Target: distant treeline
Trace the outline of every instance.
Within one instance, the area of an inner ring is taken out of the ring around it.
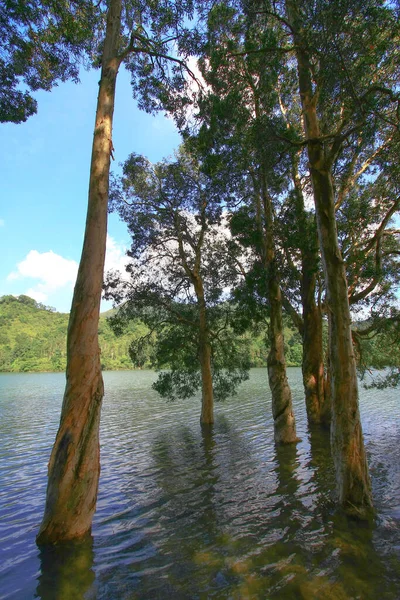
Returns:
[[[68,314],[56,312],[53,308],[46,306],[23,294],[18,297],[6,296],[0,297],[0,372],[29,372],[64,371],[66,364],[66,335],[68,323]],[[99,334],[102,368],[108,370],[144,368],[152,368],[152,347],[147,347],[146,354],[140,365],[133,363],[129,355],[129,347],[132,341],[146,334],[148,330],[144,324],[139,321],[130,323],[123,335],[116,337],[110,327],[106,317],[112,313],[105,313],[100,316]],[[285,336],[288,366],[301,366],[302,350],[300,335],[289,328],[285,328]],[[250,352],[251,365],[255,367],[266,366],[268,349],[265,340],[265,331],[252,337]]]
[[[53,308],[44,305],[25,295],[16,296],[0,296],[0,372],[45,372],[66,370],[66,335],[68,323],[68,314],[56,312]],[[100,315],[99,334],[101,352],[102,368],[106,370],[116,370],[146,368],[153,368],[152,355],[153,349],[151,345],[146,346],[145,355],[141,357],[141,364],[132,362],[129,352],[129,347],[132,342],[148,332],[147,327],[139,321],[131,322],[121,336],[116,336],[108,323],[108,318],[114,311],[109,311]],[[386,339],[384,333],[363,342],[362,362],[368,366],[380,369],[398,363],[398,351],[393,345],[393,340]],[[285,329],[285,341],[286,357],[288,366],[301,366],[302,356],[302,347],[300,335],[287,325]],[[268,350],[266,339],[266,332],[261,332],[257,335],[251,335],[250,356],[251,367],[266,367]]]

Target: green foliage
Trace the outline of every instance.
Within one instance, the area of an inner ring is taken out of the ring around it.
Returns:
[[[13,296],[3,296],[0,300],[0,372],[63,371],[66,365],[66,334],[69,315],[56,312],[27,296],[22,295],[17,298]],[[159,360],[165,369],[170,369],[172,361],[167,359],[170,355],[180,368],[173,373],[169,370],[163,375],[166,388],[181,387],[181,393],[188,378],[191,392],[198,386],[199,380],[194,346],[186,329],[171,328],[160,337],[160,351],[156,357],[157,340],[146,325],[137,319],[130,319],[120,324],[119,336],[114,335],[120,318],[113,310],[100,316],[99,333],[103,368],[109,370],[140,368],[156,368]],[[361,376],[371,369],[389,369],[390,381],[397,382],[396,374],[400,365],[398,350],[400,339],[397,316],[392,314],[384,323],[381,319],[379,333],[368,333],[375,330],[371,321],[358,326],[355,335],[359,329],[366,332],[364,337],[360,336],[359,364]],[[242,337],[246,342],[241,346],[247,350],[243,359],[252,367],[265,367],[267,362],[268,344],[262,326],[258,325],[255,330],[239,334],[230,332],[218,349],[220,357],[225,353],[224,364],[228,368],[227,354],[231,346]],[[301,338],[288,322],[284,330],[286,355],[288,366],[300,366],[302,353]],[[190,360],[185,363],[178,355],[185,344],[194,351],[187,354]],[[384,380],[380,375],[379,382]]]
[[[10,296],[0,297],[0,372],[23,372],[64,371],[66,366],[66,335],[68,323],[68,314],[55,312],[53,308],[47,307],[27,296],[22,295],[18,297]],[[102,367],[107,370],[155,368],[162,353],[157,357],[156,352],[157,341],[155,336],[144,323],[136,318],[123,323],[122,328],[116,337],[115,332],[117,319],[113,310],[100,315],[99,334]],[[265,344],[265,334],[246,334],[246,359],[252,367],[261,367],[266,365],[267,348]],[[177,361],[180,345],[191,342],[186,330],[179,332],[171,330],[169,339],[164,339],[162,343],[166,357],[163,363],[165,370],[171,366],[168,360],[168,346],[175,349],[175,357]],[[225,339],[225,344],[220,346],[220,352],[227,350],[227,346],[235,343],[236,337]],[[288,329],[284,336],[290,341],[292,333]]]
[[[37,111],[37,103],[31,93],[38,89],[49,90],[59,82],[71,79],[77,83],[81,65],[100,67],[104,41],[104,32],[109,2],[84,0],[6,0],[0,3],[0,122],[22,123]],[[193,0],[156,1],[124,0],[122,4],[121,32],[118,45],[119,54],[132,77],[132,90],[140,108],[152,112],[163,109],[174,111],[176,119],[190,100],[186,93],[189,72],[183,60],[193,49],[196,44],[196,35],[189,35],[189,28],[194,16]]]
[[[44,0],[37,2],[33,0],[6,0],[0,3],[0,122],[10,121],[16,123],[22,122],[37,111],[37,101],[32,97],[31,92],[40,89],[49,90],[60,81],[71,79],[77,82],[79,71],[84,55],[90,53],[90,48],[93,41],[93,31],[96,18],[97,8],[90,0]]]
[[[296,47],[301,49],[309,67],[312,102],[316,103],[320,129],[318,143],[323,146],[334,184],[340,245],[347,271],[350,303],[353,311],[373,316],[375,333],[385,319],[388,305],[395,305],[398,286],[399,231],[391,219],[400,209],[398,156],[399,150],[400,63],[398,51],[400,27],[396,5],[375,0],[328,2],[323,0],[275,3],[259,0],[250,3],[233,0],[207,4],[207,28],[199,66],[208,85],[199,100],[200,131],[197,142],[211,174],[227,182],[233,196],[231,227],[234,239],[254,255],[262,255],[262,241],[256,226],[257,212],[251,204],[252,182],[259,179],[273,200],[274,224],[267,223],[266,231],[274,228],[276,259],[286,309],[302,331],[301,306],[323,301],[324,283],[320,267],[314,210],[304,202],[312,196],[306,137],[299,93]],[[263,301],[265,281],[260,264],[255,263],[247,276],[247,285],[236,290],[236,300],[241,309],[237,326],[243,330],[252,320],[261,321],[269,309]],[[300,345],[290,345],[286,339],[286,353],[289,364],[301,359]],[[376,353],[367,359],[381,365],[390,364],[390,357],[385,355],[379,363]]]
[[[396,387],[400,382],[400,356],[398,350],[400,343],[400,311],[393,307],[387,307],[383,317],[380,310],[371,319],[357,324],[353,333],[358,353],[358,364],[361,377],[364,381],[365,387],[383,389],[387,387]]]
[[[138,100],[138,107],[150,113],[160,110],[167,110],[174,114],[175,119],[179,122],[181,113],[189,102],[187,84],[191,74],[188,70],[184,61],[192,52],[196,44],[196,36],[189,34],[194,17],[194,0],[155,0],[151,2],[144,2],[140,0],[125,0],[125,10],[123,10],[123,35],[121,41],[125,53],[124,66],[131,74],[131,83],[134,97]]]
[[[58,313],[27,296],[22,295],[17,298],[13,296],[3,296],[0,300],[0,371],[7,372],[52,371],[64,371],[66,366],[66,337],[68,322],[68,314]],[[137,337],[144,335],[147,330],[141,322],[134,322],[129,325],[124,336],[116,338],[108,323],[106,316],[100,316],[99,333],[102,367],[106,369],[128,369],[150,365],[149,356],[145,357],[141,364],[132,363],[128,350],[130,343]]]
[[[116,332],[121,332],[130,320],[139,318],[144,321],[152,333],[131,345],[131,357],[138,359],[154,333],[154,365],[158,370],[169,369],[169,373],[162,373],[155,388],[168,398],[191,396],[201,384],[198,374],[202,354],[211,351],[215,399],[220,399],[233,393],[239,382],[246,378],[249,365],[246,337],[233,334],[232,326],[235,316],[229,298],[229,290],[239,277],[235,253],[222,210],[226,194],[225,185],[204,173],[192,149],[182,145],[174,161],[164,161],[153,165],[143,157],[132,154],[123,166],[123,176],[113,190],[112,205],[127,224],[132,237],[130,254],[132,261],[127,270],[130,276],[129,283],[118,274],[109,274],[106,280],[106,297],[112,298],[116,305],[123,303],[112,323]]]

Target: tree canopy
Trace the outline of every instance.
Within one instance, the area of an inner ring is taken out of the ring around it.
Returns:
[[[28,0],[7,0],[0,5],[0,122],[8,122],[21,123],[37,112],[37,102],[31,94],[37,90],[49,90],[60,81],[72,80],[78,81],[80,69],[94,51],[95,33],[99,16],[98,8],[89,0],[46,0],[39,2]]]
[[[169,367],[169,371],[161,374],[155,386],[158,391],[169,398],[192,395],[201,385],[199,370],[203,344],[210,345],[214,396],[219,400],[234,392],[237,383],[246,377],[250,363],[246,353],[246,340],[234,335],[231,325],[235,312],[229,302],[230,291],[240,276],[239,259],[232,244],[223,211],[225,188],[203,173],[197,159],[182,146],[174,162],[166,161],[153,165],[141,156],[131,155],[124,165],[122,178],[112,193],[112,206],[127,224],[132,240],[130,255],[133,261],[126,267],[130,277],[121,280],[120,274],[109,274],[106,284],[106,296],[122,305],[112,322],[117,330],[121,330],[122,323],[139,316],[156,334],[155,365],[160,369]],[[135,357],[142,352],[147,337],[131,345],[131,356]]]

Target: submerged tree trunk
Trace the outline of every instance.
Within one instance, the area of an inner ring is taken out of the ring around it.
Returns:
[[[330,402],[326,403],[322,325],[322,310],[316,299],[317,276],[319,269],[319,258],[317,232],[315,228],[315,221],[313,217],[306,213],[302,187],[298,169],[299,156],[295,156],[292,175],[295,192],[295,200],[296,216],[301,237],[301,284],[302,318],[299,330],[302,337],[303,352],[302,367],[302,372],[308,421],[312,425],[316,424],[328,426],[330,422]]]
[[[199,305],[199,357],[201,370],[202,388],[202,402],[201,415],[200,422],[205,425],[210,425],[214,423],[214,404],[211,359],[211,347],[209,339],[209,333],[208,328],[206,307],[202,282],[198,281],[195,287]]]
[[[110,160],[112,149],[112,125],[116,80],[120,61],[117,56],[121,24],[121,0],[111,0],[108,13],[91,161],[88,206],[84,243],[74,293],[68,327],[66,385],[62,408],[60,424],[48,466],[48,483],[45,512],[37,539],[38,544],[53,543],[81,537],[90,530],[96,505],[100,469],[99,450],[99,426],[103,389],[98,340],[98,326],[106,245],[108,195]]]
[[[332,411],[331,436],[333,457],[335,464],[340,502],[349,510],[355,509],[362,511],[372,505],[372,501],[368,469],[362,434],[358,401],[358,386],[355,359],[351,333],[351,323],[345,267],[339,248],[336,229],[333,188],[330,175],[315,165],[312,169],[312,176],[316,205],[317,219],[327,287],[327,303],[330,314],[329,342],[330,352]]]
[[[204,343],[200,342],[200,349],[201,374],[202,380],[202,398],[201,421],[202,424],[214,424],[213,403],[214,405],[213,396],[212,374],[211,365],[211,349],[210,344],[206,342]]]
[[[292,443],[298,441],[296,433],[295,417],[293,411],[291,390],[287,378],[284,345],[281,292],[274,266],[270,263],[268,279],[270,315],[269,334],[270,349],[267,361],[269,382],[272,398],[272,410],[274,421],[274,438],[276,443]]]
[[[332,410],[331,439],[340,502],[349,512],[364,513],[372,506],[371,490],[367,463],[362,434],[358,401],[358,389],[355,359],[351,334],[351,320],[348,297],[346,273],[338,242],[334,203],[334,191],[331,172],[331,162],[321,139],[319,121],[316,104],[318,97],[313,91],[310,61],[304,46],[304,41],[299,33],[301,26],[296,6],[293,0],[287,0],[288,15],[293,27],[298,67],[299,87],[303,110],[305,131],[308,141],[307,149],[314,195],[318,233],[327,290],[327,303],[330,316],[330,355]]]
[[[329,427],[331,410],[330,403],[326,402],[325,391],[325,381],[323,351],[322,320],[322,311],[315,298],[316,275],[312,265],[306,256],[303,262],[302,278],[303,332],[303,351],[302,370],[308,420],[310,424],[319,424]]]

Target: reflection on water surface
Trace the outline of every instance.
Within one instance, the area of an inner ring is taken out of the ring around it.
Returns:
[[[361,391],[361,411],[378,517],[371,523],[358,523],[333,510],[334,475],[326,435],[307,429],[300,370],[290,370],[300,442],[295,446],[275,449],[266,371],[259,368],[241,388],[238,397],[217,407],[216,423],[212,429],[199,427],[199,398],[185,403],[167,404],[151,390],[152,372],[105,373],[106,392],[102,420],[102,472],[93,535],[79,543],[38,551],[34,542],[44,504],[47,461],[58,423],[64,378],[60,374],[0,375],[0,598],[15,599],[195,599],[217,598],[248,599],[398,599],[400,586],[400,465],[397,457],[400,439],[400,407],[397,391]]]

